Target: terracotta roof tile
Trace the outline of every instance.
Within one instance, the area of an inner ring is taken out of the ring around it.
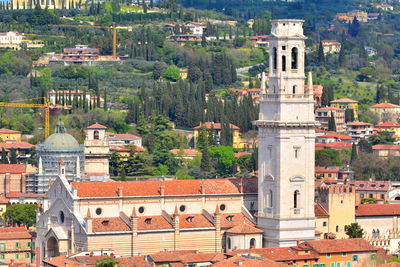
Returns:
[[[132,152],[130,151],[138,152],[142,152],[146,150],[144,147],[136,146],[127,146],[121,145],[119,146],[111,146],[110,149],[111,151],[120,152]]]
[[[240,223],[233,227],[227,230],[226,233],[239,234],[252,234],[263,233],[263,230],[261,230],[247,223],[245,222],[247,221],[243,221],[243,223]]]
[[[93,232],[108,232],[125,231],[129,231],[131,230],[129,226],[119,217],[104,217],[102,218],[96,218],[92,219],[92,226]]]
[[[0,134],[21,134],[21,132],[19,131],[9,129],[3,128],[0,129]]]
[[[329,216],[328,212],[321,206],[322,205],[316,204],[314,210],[315,212],[315,216],[318,217],[329,217]]]
[[[361,205],[357,206],[355,212],[356,216],[375,216],[396,215],[400,215],[400,204],[363,204]]]
[[[328,239],[312,241],[308,241],[301,243],[299,247],[311,248],[318,253],[330,253],[353,252],[366,252],[377,251],[378,249],[370,244],[369,242],[362,238],[355,238],[351,239]]]
[[[381,103],[371,106],[371,108],[400,108],[400,106],[398,105],[397,105],[390,103]]]
[[[160,186],[164,185],[164,195],[190,195],[201,194],[201,189],[203,185],[206,194],[238,194],[239,191],[235,185],[227,179],[210,179],[206,180],[181,180],[159,181],[140,181],[114,182],[74,182],[70,184],[77,189],[77,195],[82,198],[89,197],[117,197],[118,187],[122,187],[122,192],[123,196],[151,196],[160,195]]]
[[[400,145],[395,145],[383,144],[380,144],[372,146],[372,149],[375,150],[400,150]]]
[[[173,228],[171,224],[162,216],[139,216],[138,219],[138,229],[139,231],[150,230],[169,229]]]
[[[299,249],[296,247],[273,247],[269,248],[264,248],[246,249],[242,249],[234,250],[230,252],[226,254],[230,256],[245,254],[256,255],[275,261],[284,261],[301,260],[318,259],[318,254],[312,251],[306,250],[310,253],[298,253]]]
[[[1,227],[0,230],[0,240],[4,240],[23,239],[32,239],[32,235],[23,227]]]
[[[31,149],[35,147],[35,146],[29,143],[25,142],[17,142],[13,143],[7,142],[5,143],[0,143],[0,149],[1,151],[3,147],[5,150],[18,149],[16,150],[23,149]]]
[[[382,123],[381,123],[375,126],[377,128],[396,128],[400,127],[400,124],[397,123],[392,121],[387,121]]]
[[[372,125],[371,123],[363,122],[350,122],[346,124],[348,125],[346,126],[372,126]]]
[[[244,222],[250,225],[254,225],[251,221],[246,218],[242,213],[232,213],[228,214],[224,213],[222,214],[221,215],[221,228],[231,228],[239,224]]]
[[[318,136],[318,138],[335,138],[343,140],[350,140],[353,138],[347,135],[339,134],[324,134],[326,135]]]
[[[257,194],[258,192],[258,178],[229,178],[230,181],[236,185],[239,190],[240,188],[240,183],[243,183],[243,192],[241,193],[250,194]]]
[[[238,153],[234,153],[234,157],[237,158],[242,157],[240,156],[251,155],[251,153],[247,152],[236,152]]]
[[[0,164],[0,173],[2,174],[6,173],[21,174],[26,172],[26,165],[24,164]]]
[[[213,265],[213,266],[220,267],[235,267],[239,266],[244,267],[266,267],[264,266],[273,267],[287,267],[288,265],[280,263],[267,259],[263,258],[255,257],[251,255],[247,256],[247,257],[243,255],[242,256],[238,255],[235,255],[235,256],[219,262]]]
[[[48,197],[44,194],[29,193],[15,192],[8,192],[10,193],[6,193],[6,197],[9,198],[22,198],[20,197],[27,198],[33,198],[37,199],[46,198]]]
[[[171,149],[169,152],[175,155],[180,155],[182,152],[182,155],[187,156],[196,156],[202,154],[198,151],[193,149]]]
[[[357,189],[355,190],[364,191],[387,191],[389,190],[391,186],[391,182],[389,181],[349,181],[348,184],[353,186]]]
[[[351,148],[352,146],[353,145],[345,142],[339,141],[338,141],[336,142],[327,143],[323,144],[325,148]]]
[[[336,166],[315,166],[315,173],[331,173],[336,172],[336,173],[340,171],[340,167]]]
[[[96,124],[93,124],[87,127],[87,129],[107,129],[107,127],[98,123],[94,123]]]
[[[207,122],[203,123],[193,128],[195,129],[199,129],[203,127],[205,127],[207,129],[211,129],[213,128],[217,130],[221,130],[222,126],[221,128],[221,123],[216,123]],[[231,129],[237,130],[241,129],[239,127],[233,124],[230,124]]]
[[[345,98],[340,98],[342,99],[339,99],[335,100],[329,102],[331,103],[357,103],[359,102],[351,99]]]
[[[178,216],[180,217],[180,228],[197,228],[214,227],[214,226],[207,218],[200,214],[186,214]]]
[[[129,140],[142,139],[141,137],[131,134],[118,134],[107,132],[106,135],[108,136],[109,140]]]

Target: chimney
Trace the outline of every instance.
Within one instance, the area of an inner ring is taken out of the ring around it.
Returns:
[[[201,183],[200,187],[200,191],[203,196],[205,193],[205,187],[203,183]]]
[[[10,262],[9,266],[12,267],[14,266],[14,259],[11,259]]]
[[[160,188],[159,192],[161,193],[159,194],[163,196],[165,193],[165,187],[166,186],[162,185],[161,184]]]
[[[121,186],[118,187],[118,192],[117,193],[119,197],[122,197],[123,191],[123,187]]]

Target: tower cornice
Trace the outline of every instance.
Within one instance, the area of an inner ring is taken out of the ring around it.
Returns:
[[[254,125],[260,128],[315,128],[320,127],[320,123],[316,121],[291,122],[277,121],[258,120],[252,122],[253,124]]]

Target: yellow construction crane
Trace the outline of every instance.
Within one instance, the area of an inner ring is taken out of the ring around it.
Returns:
[[[87,25],[71,25],[65,24],[55,25],[51,24],[47,26],[54,27],[74,28],[88,28],[107,29],[112,29],[113,42],[112,45],[112,55],[113,59],[117,59],[117,29],[128,29],[129,31],[129,27],[117,27],[115,23],[113,23],[113,26],[107,26]]]
[[[50,109],[69,109],[72,107],[65,105],[52,104],[50,101],[48,101],[47,97],[37,97],[35,98],[17,100],[9,102],[0,102],[0,107],[8,107],[35,108],[40,108],[45,110],[45,128],[44,126],[45,131],[44,133],[46,139],[50,134]],[[43,100],[43,104],[33,103],[18,103],[21,101],[39,100],[41,99]]]

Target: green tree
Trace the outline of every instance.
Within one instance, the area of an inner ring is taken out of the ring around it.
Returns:
[[[107,257],[105,258],[104,258],[97,260],[95,266],[98,267],[115,267],[119,263],[115,258],[111,257]]]
[[[11,149],[10,164],[17,164],[17,158],[16,151],[15,149]]]
[[[354,121],[355,117],[354,119],[354,110],[350,108],[349,108],[345,110],[345,122],[348,123],[346,122],[350,122]]]
[[[392,144],[396,141],[392,134],[393,133],[391,133],[387,131],[382,131],[377,134],[370,137],[369,138],[368,140],[371,145],[382,144]]]
[[[166,79],[172,81],[177,81],[181,78],[180,76],[180,72],[179,68],[173,65],[170,66],[169,65],[163,73],[162,76]]]
[[[332,112],[330,118],[329,116],[328,127],[328,131],[335,131],[336,133],[336,125],[335,118],[333,113]]]
[[[122,168],[119,174],[121,182],[122,181],[126,181],[126,173],[125,168]]]
[[[357,147],[355,143],[353,143],[352,146],[351,154],[350,163],[353,164],[357,159],[358,158]]]
[[[322,41],[321,39],[319,44],[318,51],[318,64],[320,65],[324,65],[325,63],[325,58],[322,42]]]
[[[346,236],[347,234],[349,238],[362,238],[363,236],[363,232],[364,232],[360,225],[357,223],[351,223],[350,225],[346,225],[345,228]]]
[[[7,154],[4,148],[2,148],[1,155],[1,163],[4,164],[8,164],[9,162],[7,156]]]
[[[318,166],[341,166],[342,164],[341,160],[340,159],[340,155],[339,151],[331,149],[321,149],[323,150],[319,150],[315,151],[315,165]]]
[[[8,223],[13,224],[21,225],[25,225],[29,227],[34,225],[36,221],[36,212],[37,206],[34,204],[16,204],[9,207],[4,214],[5,219]]]
[[[345,49],[345,45],[344,40],[342,37],[342,41],[340,50],[338,58],[338,63],[340,67],[345,67],[346,62]]]
[[[209,153],[216,167],[215,169],[217,170],[218,174],[222,176],[224,175],[231,174],[235,160],[233,148],[229,146],[214,146],[209,149]]]

